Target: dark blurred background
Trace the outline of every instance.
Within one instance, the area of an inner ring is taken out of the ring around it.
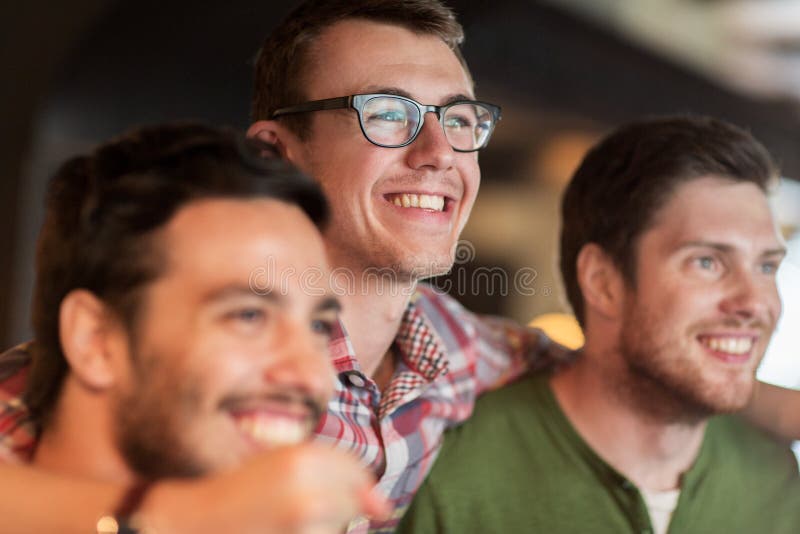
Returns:
[[[790,178],[800,176],[800,1],[788,0],[528,0],[462,1],[450,1],[466,30],[465,54],[475,77],[479,97],[503,105],[503,119],[489,148],[481,154],[483,181],[478,203],[464,236],[467,261],[460,261],[453,276],[497,266],[512,274],[522,267],[533,270],[532,293],[466,287],[449,279],[459,298],[477,310],[508,315],[524,321],[540,313],[565,309],[554,268],[559,193],[586,148],[613,125],[646,114],[693,112],[716,115],[752,130],[779,160],[787,179],[777,201],[786,238],[794,237],[800,216],[800,186]],[[66,2],[31,0],[2,8],[0,108],[0,242],[5,244],[0,265],[0,342],[5,347],[29,338],[29,302],[33,277],[32,260],[45,183],[56,167],[66,158],[132,126],[169,119],[192,118],[244,128],[248,125],[252,59],[263,38],[296,3],[288,1],[189,2],[185,0],[73,0]]]

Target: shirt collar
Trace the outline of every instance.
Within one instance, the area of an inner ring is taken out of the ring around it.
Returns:
[[[395,346],[400,356],[409,368],[422,376],[428,381],[433,381],[441,374],[447,371],[448,365],[446,354],[442,343],[433,327],[420,309],[417,301],[420,297],[420,293],[416,292],[412,297],[404,312],[395,340]],[[345,326],[340,319],[335,323],[329,346],[332,360],[338,374],[361,370]]]

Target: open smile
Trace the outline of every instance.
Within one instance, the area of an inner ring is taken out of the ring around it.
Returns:
[[[310,399],[277,395],[268,397],[253,399],[241,399],[224,403],[223,407],[229,415],[240,434],[256,449],[265,449],[301,443],[310,437],[319,418],[320,410]]]
[[[727,363],[743,363],[748,361],[753,354],[753,350],[758,339],[758,335],[746,334],[703,334],[696,337],[703,347],[715,357]]]
[[[385,195],[386,200],[398,207],[407,208],[415,208],[441,212],[445,210],[446,205],[453,200],[443,195],[433,194],[401,193],[394,193]]]
[[[312,418],[282,413],[277,413],[270,411],[250,411],[252,412],[236,413],[231,415],[238,430],[247,440],[260,449],[267,449],[301,443],[310,437],[313,427]]]

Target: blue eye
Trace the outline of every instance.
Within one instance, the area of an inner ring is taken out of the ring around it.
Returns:
[[[761,265],[761,270],[763,274],[773,275],[777,273],[779,266],[778,262],[766,262]]]
[[[265,312],[262,310],[254,308],[244,308],[246,309],[237,310],[229,314],[230,318],[237,321],[247,323],[254,323],[263,320],[265,317]]]
[[[332,321],[324,320],[313,320],[311,324],[311,328],[313,332],[323,335],[327,337],[331,337],[334,327]]]
[[[388,122],[392,122],[403,123],[407,122],[407,114],[402,110],[388,110],[375,113],[370,116],[370,120],[378,120]]]
[[[445,127],[449,129],[455,129],[468,128],[472,126],[472,124],[467,118],[458,116],[448,116],[445,123]]]
[[[715,259],[709,256],[704,256],[706,257],[701,257],[696,259],[697,265],[702,269],[709,270],[713,269],[716,265]]]

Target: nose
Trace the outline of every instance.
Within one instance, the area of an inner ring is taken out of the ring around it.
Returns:
[[[428,168],[442,170],[452,167],[454,159],[454,151],[446,137],[441,123],[435,112],[427,112],[423,125],[415,140],[409,145],[408,156],[408,165],[413,169],[421,169]]]
[[[726,315],[737,318],[742,321],[751,322],[762,322],[764,326],[773,327],[776,322],[781,310],[781,302],[774,279],[755,272],[750,272],[744,269],[739,269],[735,276],[731,277],[728,289],[725,296],[720,303],[720,308]]]
[[[267,360],[263,377],[269,385],[296,392],[312,398],[323,408],[326,404],[333,395],[335,375],[327,344],[321,340],[319,334],[312,332],[307,323],[286,320],[281,329],[280,340],[273,348]]]

